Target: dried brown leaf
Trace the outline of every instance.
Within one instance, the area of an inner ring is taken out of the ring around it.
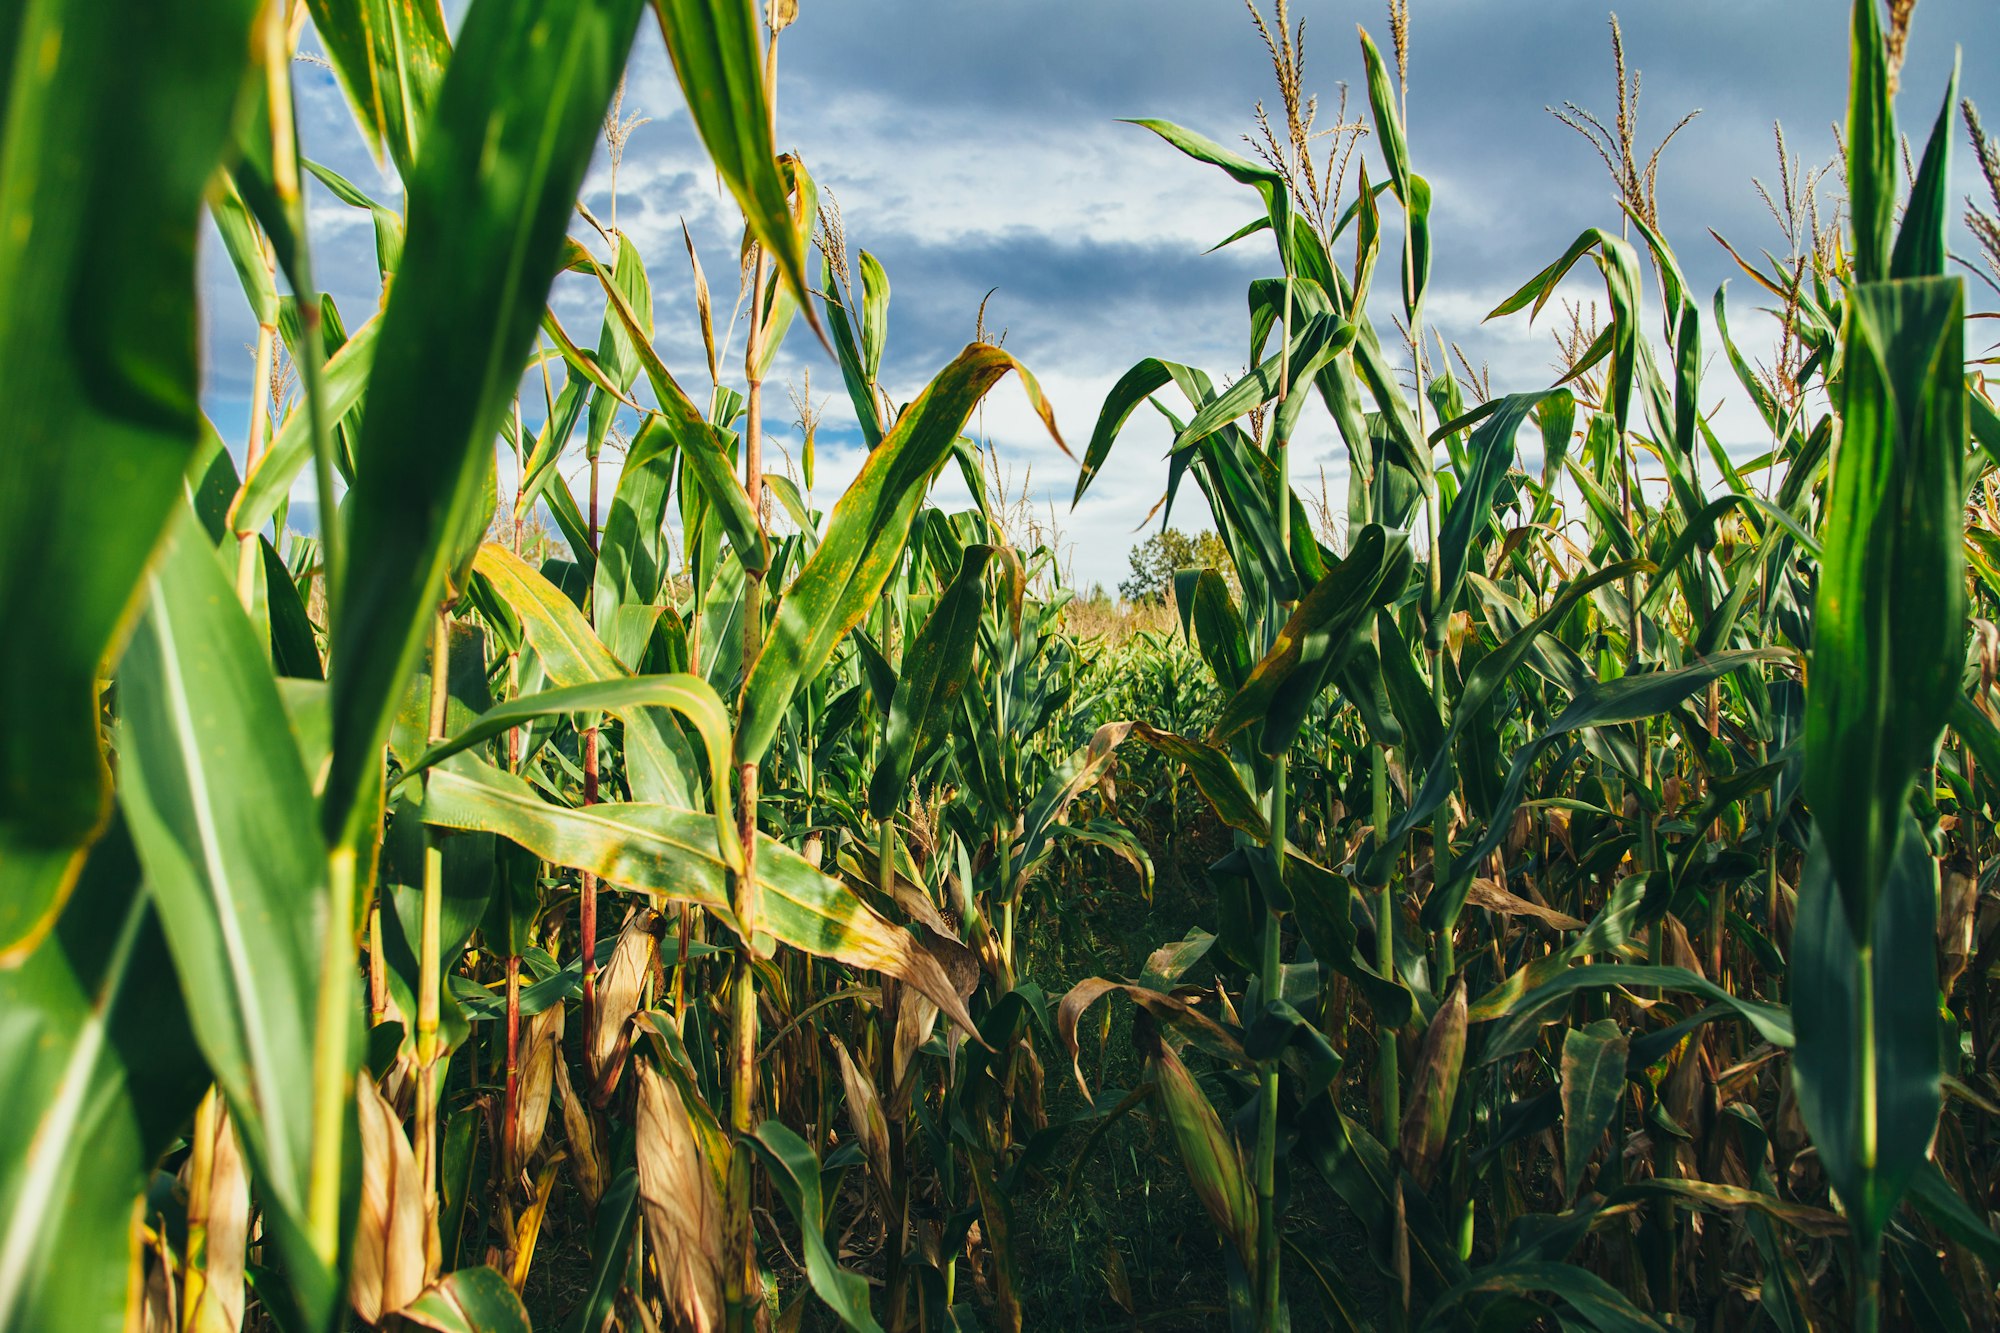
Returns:
[[[667,1326],[685,1333],[707,1333],[720,1327],[724,1312],[723,1213],[715,1166],[705,1157],[680,1089],[646,1060],[637,1061],[636,1153],[640,1195],[650,1246],[660,1271],[667,1310]]]

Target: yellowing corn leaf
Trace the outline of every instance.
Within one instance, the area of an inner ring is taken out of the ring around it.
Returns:
[[[1115,982],[1102,978],[1088,978],[1074,986],[1058,1005],[1057,1032],[1071,1058],[1076,1083],[1087,1099],[1091,1097],[1080,1070],[1080,1044],[1076,1032],[1083,1014],[1095,1001],[1116,990],[1124,993],[1156,1021],[1172,1027],[1210,1054],[1247,1068],[1250,1062],[1236,1036],[1191,1006],[1190,1000],[1142,985]]]
[[[577,811],[546,803],[520,779],[464,754],[429,777],[423,811],[425,822],[442,827],[496,832],[551,862],[596,873],[601,880],[669,900],[695,903],[725,922],[733,921],[727,868],[718,855],[712,816],[650,804],[601,804]],[[887,921],[843,885],[818,871],[783,842],[760,836],[756,861],[760,889],[759,948],[766,948],[764,932],[781,943],[853,966],[885,972],[918,988],[969,1034],[977,1030],[963,999],[938,959],[908,932]]]
[[[1471,905],[1503,915],[1521,915],[1533,917],[1559,930],[1581,930],[1587,925],[1584,921],[1525,899],[1506,890],[1497,879],[1479,876],[1472,881],[1467,894],[1467,902]]]
[[[516,1128],[511,1158],[516,1171],[528,1163],[542,1142],[553,1092],[555,1069],[562,1059],[560,1050],[565,1024],[565,1006],[558,1001],[528,1019],[523,1032]]]
[[[1180,1059],[1162,1042],[1155,1040],[1148,1061],[1148,1078],[1155,1083],[1192,1186],[1215,1225],[1235,1248],[1246,1270],[1253,1272],[1257,1250],[1257,1205],[1240,1152],[1206,1096]]]
[[[182,1299],[185,1312],[183,1327],[194,1333],[233,1333],[242,1328],[245,1308],[245,1262],[250,1220],[250,1200],[246,1164],[224,1101],[211,1089],[196,1117],[193,1149],[185,1169],[188,1191],[188,1243]]]
[[[1433,1017],[1411,1075],[1410,1096],[1401,1124],[1401,1148],[1403,1163],[1421,1187],[1427,1187],[1442,1150],[1465,1051],[1468,1009],[1463,979],[1454,979],[1451,989]]]
[[[606,1170],[598,1140],[597,1128],[588,1107],[577,1094],[571,1083],[566,1062],[558,1051],[553,1066],[555,1083],[560,1095],[565,1136],[567,1140],[574,1181],[587,1206],[594,1210],[603,1194],[606,1181]]]
[[[598,977],[596,1005],[589,1045],[589,1071],[594,1082],[603,1085],[609,1069],[621,1058],[628,1045],[625,1026],[639,1008],[640,994],[657,946],[658,914],[644,907],[632,913],[622,930],[612,958]]]
[[[426,1207],[416,1161],[401,1121],[366,1075],[355,1080],[362,1155],[362,1192],[351,1252],[349,1295],[356,1313],[371,1325],[405,1308],[420,1296],[437,1270],[438,1241]]]
[[[636,1151],[641,1201],[649,1242],[660,1271],[671,1327],[690,1333],[706,1333],[719,1327],[723,1312],[723,1213],[715,1169],[702,1152],[679,1088],[643,1059],[637,1065]]]
[[[881,1199],[885,1202],[892,1197],[892,1175],[887,1124],[876,1087],[866,1072],[858,1066],[845,1045],[836,1037],[830,1036],[839,1066],[849,1121],[862,1148]]]

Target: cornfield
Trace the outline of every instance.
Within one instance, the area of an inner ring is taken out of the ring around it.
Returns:
[[[1282,102],[1241,154],[1162,119],[1134,130],[1248,188],[1237,247],[1270,247],[1248,296],[1247,370],[1231,379],[1156,358],[1130,368],[1076,444],[1080,500],[1140,410],[1171,421],[1165,512],[1205,506],[1228,562],[1179,574],[1171,613],[1116,637],[1078,604],[1043,527],[1012,510],[974,413],[1009,375],[1069,453],[1031,370],[982,337],[901,403],[881,384],[891,285],[778,133],[776,64],[791,0],[473,0],[453,32],[436,0],[21,0],[1,23],[0,616],[0,1330],[628,1330],[2000,1328],[2000,690],[2000,418],[1948,234],[1954,143],[1968,137],[2000,210],[2000,153],[1955,85],[1907,141],[1894,112],[1911,5],[1853,0],[1842,206],[1743,268],[1781,339],[1767,360],[1732,341],[1726,288],[1704,303],[1662,235],[1649,164],[1618,125],[1565,113],[1606,152],[1620,204],[1490,315],[1522,322],[1601,279],[1604,326],[1575,322],[1558,382],[1497,392],[1426,325],[1434,198],[1406,129],[1409,5],[1391,4],[1388,54],[1360,33],[1365,117],[1316,130],[1291,15],[1255,16]],[[648,256],[577,202],[634,44],[657,30],[742,233],[735,318],[696,254]],[[773,361],[788,338],[837,372],[868,455],[829,510],[812,507],[812,411],[803,411],[805,489],[768,464]],[[212,221],[258,328],[248,437],[226,442],[200,408],[195,258]],[[390,208],[300,152],[293,78],[309,23],[367,144],[406,186]],[[373,221],[380,307],[351,327],[315,280],[307,178]],[[706,363],[669,367],[656,347],[654,279],[685,260]],[[1306,413],[1324,413],[1349,455],[1346,510],[1292,476],[1291,442]],[[1750,457],[1710,419],[1723,392],[1746,394],[1768,435]],[[555,316],[559,288],[602,305],[594,346]],[[1966,223],[2000,277],[2000,223],[1974,205]],[[316,536],[286,523],[298,485],[319,498]],[[281,409],[262,388],[282,360],[299,386]],[[951,474],[976,502],[949,513],[931,497]]]

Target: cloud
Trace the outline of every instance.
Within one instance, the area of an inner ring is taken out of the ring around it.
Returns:
[[[809,0],[781,43],[779,137],[840,201],[851,242],[883,260],[893,288],[885,384],[906,400],[971,337],[980,300],[995,287],[986,319],[1050,392],[1069,445],[1080,452],[1111,383],[1138,359],[1159,355],[1234,377],[1248,358],[1245,283],[1276,269],[1267,238],[1202,253],[1257,212],[1255,195],[1119,118],[1162,115],[1236,148],[1258,98],[1275,101],[1260,42],[1232,0],[1012,0],[1003,4]],[[1587,227],[1619,225],[1608,180],[1589,146],[1543,111],[1569,100],[1607,116],[1615,107],[1604,7],[1573,0],[1527,5],[1418,0],[1414,15],[1409,126],[1415,166],[1433,182],[1436,259],[1428,320],[1508,392],[1549,384],[1559,310],[1487,323],[1484,315]],[[1750,253],[1781,243],[1751,180],[1775,180],[1774,120],[1807,164],[1829,160],[1846,93],[1845,6],[1682,0],[1623,13],[1627,60],[1643,72],[1640,137],[1650,144],[1690,108],[1703,110],[1663,157],[1659,181],[1662,221],[1702,305],[1730,277],[1732,323],[1747,352],[1760,356],[1773,324],[1708,227]],[[656,27],[647,19],[636,43],[625,110],[654,118],[636,132],[618,175],[617,223],[647,259],[663,357],[692,388],[706,375],[679,226],[688,222],[726,324],[735,291],[736,224],[686,116]],[[1142,409],[1081,507],[1067,511],[1075,473],[1011,384],[1001,384],[976,424],[1065,526],[1079,580],[1116,583],[1137,526],[1165,487],[1166,424]],[[203,258],[209,411],[230,439],[241,433],[253,337],[232,270],[211,238]],[[835,392],[820,442],[818,498],[824,507],[859,463],[859,437],[833,367],[801,328],[780,358],[766,416],[774,438],[797,450],[784,383],[812,367],[815,396]],[[1901,108],[1911,134],[1926,133],[1953,56],[1952,41],[1989,28],[1991,0],[1930,0],[1918,11]],[[300,66],[300,118],[307,151],[395,208],[399,184],[370,159],[327,71]],[[376,300],[372,228],[313,185],[315,263],[352,326]],[[1354,84],[1350,115],[1364,109],[1353,19],[1385,29],[1377,6],[1305,4],[1308,84],[1331,108],[1341,79]],[[1301,482],[1315,487],[1323,464],[1338,502],[1345,474],[1341,448],[1315,409],[1293,453]],[[553,301],[572,337],[594,346],[602,305],[589,279],[565,275]],[[1724,440],[1750,447],[1757,425],[1720,360],[1709,372]],[[2000,105],[2000,47],[1975,42],[1964,52],[1965,91]],[[1394,228],[1374,311],[1394,348]],[[610,220],[610,165],[601,152],[584,188],[588,207]],[[1190,487],[1173,516],[1180,526],[1203,526],[1199,494]],[[1960,143],[1954,194],[1974,191],[1974,168]],[[541,417],[538,379],[522,404],[531,425]],[[948,472],[940,501],[962,502],[964,488]],[[1565,292],[1592,299],[1582,276]],[[572,233],[603,248],[580,220]]]

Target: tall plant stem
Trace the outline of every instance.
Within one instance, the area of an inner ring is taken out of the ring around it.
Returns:
[[[343,1154],[349,1098],[349,1038],[354,1000],[354,967],[359,831],[350,826],[328,855],[328,896],[314,1028],[312,1157],[308,1185],[307,1224],[310,1243],[323,1262],[336,1267],[342,1242],[340,1208]],[[290,72],[294,33],[287,31],[285,6],[267,6],[263,34],[272,152],[272,185],[295,236],[290,274],[301,322],[299,369],[313,445],[324,588],[329,619],[338,614],[345,544],[336,503],[331,425],[326,412],[323,379],[324,348],[319,297],[313,278],[292,111]]]
[[[586,1031],[594,1024],[595,1006],[596,939],[598,920],[597,895],[597,875],[585,869],[581,874],[579,898],[579,941],[581,956],[582,1001]],[[582,732],[583,786],[583,805],[590,806],[598,802],[600,765],[598,722],[594,719]],[[589,459],[589,510],[587,539],[594,559],[599,549],[599,457],[594,453]]]
[[[759,1287],[751,1209],[751,1152],[741,1141],[751,1132],[756,1083],[757,1010],[751,952],[757,912],[756,848],[759,774],[756,762],[739,766],[738,834],[745,871],[737,881],[734,906],[741,933],[731,972],[731,1126],[738,1140],[729,1172],[729,1238],[728,1301],[738,1328],[755,1326]],[[762,467],[762,383],[759,366],[762,359],[768,258],[760,247],[753,267],[750,330],[746,343],[746,415],[744,437],[744,485],[761,529],[764,523]],[[741,654],[746,676],[761,651],[762,574],[746,571]]]
[[[442,959],[441,917],[442,901],[442,845],[437,830],[425,826],[419,965],[420,969],[416,1042],[419,1071],[417,1083],[416,1146],[424,1200],[434,1205],[437,1182],[436,1156],[438,1091],[437,1069]],[[449,615],[441,606],[433,618],[428,736],[432,744],[444,740],[449,684]]]
[[[340,1229],[340,1202],[344,1124],[349,1102],[347,1039],[353,1000],[353,921],[355,912],[357,855],[353,844],[335,847],[328,857],[329,894],[327,920],[322,937],[321,975],[315,1023],[312,1161],[308,1189],[308,1223],[310,1240],[321,1259],[330,1266],[336,1262],[343,1239]]]
[[[1451,801],[1448,795],[1433,818],[1433,871],[1431,891],[1440,893],[1452,874],[1452,854],[1450,842]],[[1456,970],[1455,919],[1445,921],[1436,942],[1438,973],[1435,984],[1442,987]],[[1435,648],[1432,653],[1432,691],[1433,703],[1441,720],[1445,718],[1448,704],[1444,676],[1445,653]],[[1436,541],[1433,537],[1433,567],[1436,561]]]
[[[514,1160],[514,1146],[517,1136],[519,1099],[520,979],[520,955],[510,955],[507,961],[505,1055],[504,1071],[501,1161],[506,1164],[507,1179],[511,1182],[517,1166]]]
[[[336,502],[331,424],[325,412],[323,384],[324,350],[320,298],[313,276],[299,169],[290,82],[291,55],[296,32],[287,30],[284,5],[271,5],[264,27],[264,53],[272,148],[271,184],[296,240],[289,271],[301,324],[298,363],[314,448],[315,475],[325,588],[329,606],[335,603],[343,569],[344,544]],[[268,380],[254,391],[268,394]]]
[[[1384,1142],[1392,1141],[1401,1121],[1399,1053],[1394,1032],[1378,1028],[1382,1121],[1381,1129]],[[1395,942],[1395,908],[1391,881],[1394,873],[1385,871],[1386,878],[1377,890],[1375,908],[1376,922],[1377,972],[1393,981],[1396,971]],[[1390,818],[1386,749],[1371,745],[1371,815],[1377,849],[1387,844],[1383,835]]]
[[[1012,837],[1014,825],[1011,821],[996,823],[994,836],[997,861],[1001,922],[1000,952],[1003,961],[1004,987],[1011,991],[1015,985],[1015,934],[1016,900],[1012,860]],[[1009,734],[1008,684],[1013,673],[1016,642],[1010,633],[1006,638],[1007,649],[996,664],[994,675],[994,719],[997,733],[1003,737]]]
[[[1281,1309],[1280,1259],[1281,1249],[1275,1201],[1276,1146],[1281,1070],[1275,1056],[1261,1062],[1259,1073],[1258,1131],[1256,1140],[1255,1181],[1258,1211],[1258,1311],[1260,1328],[1277,1328]],[[1275,497],[1280,558],[1289,561],[1291,524],[1288,466],[1289,441],[1275,423],[1282,417],[1288,393],[1293,304],[1291,236],[1283,237],[1285,278],[1280,374],[1271,450],[1275,467]],[[1281,753],[1274,758],[1269,796],[1269,850],[1274,875],[1281,884],[1286,866],[1288,755]],[[1259,1005],[1270,1006],[1282,992],[1281,944],[1282,922],[1277,907],[1267,904],[1260,952]],[[1268,626],[1273,632],[1282,621],[1286,610],[1282,603]]]
[[[271,411],[271,396],[269,390],[275,342],[275,327],[269,323],[259,323],[256,342],[249,430],[243,471],[247,478],[266,450]],[[237,593],[247,611],[254,606],[258,576],[261,572],[261,542],[257,532],[238,533]]]
[[[905,1126],[900,1116],[887,1120],[889,1169],[892,1174],[890,1197],[882,1201],[889,1215],[885,1222],[890,1235],[884,1253],[887,1300],[887,1328],[893,1333],[905,1327],[907,1272],[902,1261],[908,1233],[908,1196],[906,1164]],[[877,883],[884,895],[892,895],[895,879],[893,817],[880,820],[877,853]],[[901,999],[894,978],[882,977],[882,1024],[884,1033],[894,1033]],[[877,1074],[878,1086],[890,1086],[884,1074],[894,1074],[887,1052],[894,1042],[884,1042],[882,1072]]]
[[[1256,1144],[1256,1188],[1258,1212],[1259,1286],[1259,1328],[1276,1328],[1280,1303],[1280,1240],[1275,1201],[1275,1158],[1280,1085],[1278,1061],[1272,1057],[1260,1069],[1258,1136]],[[1277,910],[1267,910],[1263,924],[1259,971],[1260,1004],[1268,1006],[1282,995],[1281,937],[1282,923]],[[1283,876],[1287,819],[1287,758],[1282,755],[1275,760],[1270,797],[1271,849],[1276,863],[1275,873]]]

